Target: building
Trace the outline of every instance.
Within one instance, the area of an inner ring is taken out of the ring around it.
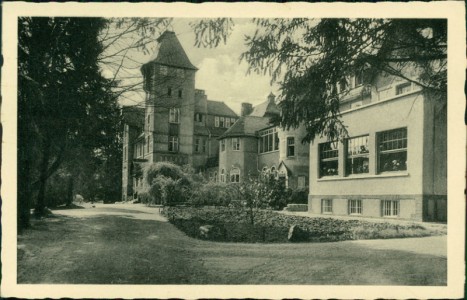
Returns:
[[[257,176],[260,172],[273,174],[277,177],[285,177],[286,186],[293,188],[306,188],[308,181],[309,145],[300,143],[306,133],[303,127],[289,130],[284,130],[270,123],[272,118],[281,113],[276,104],[275,97],[271,92],[266,101],[254,107],[247,103],[242,103],[242,115],[235,124],[219,137],[220,148],[219,161],[219,181],[224,182],[240,182],[249,176]]]
[[[310,146],[310,178],[309,211],[316,214],[335,215],[349,215],[408,219],[422,221],[447,221],[447,123],[446,106],[432,99],[429,92],[409,81],[386,74],[380,74],[371,85],[365,84],[359,76],[351,78],[351,85],[343,91],[341,107],[342,119],[348,128],[349,138],[341,142],[331,142],[318,137]]]
[[[155,57],[141,67],[144,83],[144,90],[146,94],[146,100],[143,107],[124,107],[123,112],[124,121],[122,183],[122,199],[126,200],[137,196],[137,192],[144,187],[143,170],[145,164],[163,161],[168,161],[181,165],[189,165],[198,171],[208,172],[212,170],[217,170],[219,155],[219,144],[217,140],[238,118],[237,114],[233,111],[223,102],[209,100],[204,91],[195,89],[195,74],[197,69],[190,61],[174,32],[166,31],[158,38],[159,50]]]

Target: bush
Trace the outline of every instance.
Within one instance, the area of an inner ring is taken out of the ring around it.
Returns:
[[[234,183],[226,184],[227,183],[210,182],[198,186],[198,188],[194,189],[189,202],[191,205],[198,206],[227,206],[231,204],[233,200],[238,199],[238,190]]]
[[[304,189],[299,189],[291,191],[290,195],[287,202],[289,204],[308,204],[308,192],[309,194],[308,188],[302,188]]]
[[[148,166],[146,169],[146,177],[148,185],[152,185],[155,178],[159,176],[163,176],[167,178],[171,178],[173,180],[181,180],[182,183],[188,185],[190,184],[190,179],[188,175],[183,171],[181,167],[172,163],[168,162],[158,162]]]
[[[145,192],[141,192],[138,194],[138,198],[139,202],[148,205],[150,205],[152,201],[152,199],[149,193]]]

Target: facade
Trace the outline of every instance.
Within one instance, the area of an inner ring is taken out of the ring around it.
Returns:
[[[159,50],[156,57],[142,66],[141,71],[143,75],[146,100],[143,108],[133,107],[127,107],[123,109],[123,115],[125,120],[123,142],[123,150],[122,199],[127,200],[136,197],[139,190],[144,189],[143,170],[145,164],[163,161],[168,161],[181,165],[189,165],[198,171],[206,172],[217,169],[219,151],[217,138],[225,132],[238,118],[237,114],[233,111],[223,102],[209,100],[204,91],[195,89],[195,75],[197,68],[193,66],[174,33],[167,31],[158,38]]]
[[[371,85],[363,84],[361,80],[352,79],[354,84],[346,91],[341,104],[342,120],[348,128],[349,138],[341,142],[330,142],[318,137],[310,146],[310,161],[309,168],[310,180],[309,211],[316,214],[337,215],[349,215],[409,219],[421,221],[447,221],[447,122],[446,107],[430,98],[430,94],[415,84],[397,77],[381,74]]]
[[[305,188],[308,184],[309,145],[300,143],[305,135],[304,127],[300,127],[296,129],[284,130],[271,124],[271,119],[280,113],[275,101],[275,96],[271,93],[266,101],[254,107],[247,103],[242,103],[242,117],[219,138],[220,149],[218,174],[220,182],[240,182],[249,176],[256,176],[261,172],[274,174],[278,177],[284,177],[287,186],[291,188]]]

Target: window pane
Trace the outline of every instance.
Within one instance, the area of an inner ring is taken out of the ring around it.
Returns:
[[[325,176],[331,176],[338,175],[338,160],[332,160],[328,161],[322,161],[320,164],[320,177]]]
[[[384,172],[387,171],[400,171],[407,170],[407,153],[406,151],[402,151],[400,152],[384,153],[380,154],[380,171]]]

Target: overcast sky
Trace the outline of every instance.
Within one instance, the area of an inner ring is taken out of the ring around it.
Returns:
[[[178,18],[174,20],[170,29],[176,33],[179,40],[192,63],[199,69],[196,74],[196,78],[195,87],[206,91],[209,100],[214,100],[223,101],[238,113],[240,112],[240,104],[243,102],[249,102],[255,105],[265,101],[270,92],[277,94],[277,85],[271,87],[270,82],[270,77],[261,75],[253,74],[247,75],[247,64],[244,62],[240,63],[239,58],[241,53],[246,50],[244,43],[244,38],[245,34],[253,34],[255,29],[255,25],[248,21],[243,19],[234,19],[235,24],[234,29],[226,44],[221,43],[217,48],[198,48],[194,46],[195,36],[193,31],[188,23],[194,19],[184,19]],[[134,105],[144,99],[142,95],[131,95],[129,98],[121,99],[120,103],[123,105]],[[131,58],[144,63],[150,60],[154,53],[144,55],[141,51],[135,52],[131,54]],[[137,68],[135,74],[142,75]]]

